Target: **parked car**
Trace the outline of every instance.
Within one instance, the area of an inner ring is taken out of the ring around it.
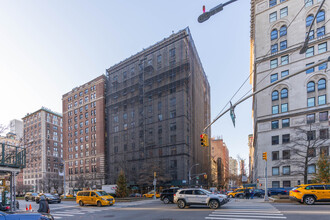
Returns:
[[[178,188],[172,188],[168,189],[164,189],[160,195],[161,202],[162,201],[166,204],[175,202],[174,201],[174,194],[180,189]]]
[[[330,202],[330,183],[325,184],[319,183],[315,183],[317,184],[306,184],[300,185],[294,188],[289,192],[289,196],[291,200],[298,201],[301,203],[304,203],[308,205],[312,205],[316,202]]]
[[[132,193],[134,194],[130,194],[129,197],[142,197],[142,194],[138,193]]]
[[[244,190],[246,189],[240,188],[238,189],[237,189],[230,193],[228,193],[228,196],[231,198],[243,198],[244,196]]]
[[[35,193],[29,192],[25,194],[24,199],[27,201],[32,200],[30,201],[35,201],[35,197],[38,196],[38,193]]]
[[[35,199],[35,200],[38,205],[40,201],[40,197],[43,196],[44,196],[46,200],[47,200],[49,204],[54,203],[61,203],[61,199],[59,197],[55,197],[55,196],[49,193],[39,193],[38,197],[37,195]]]
[[[80,206],[84,206],[85,204],[90,205],[96,205],[99,207],[106,205],[112,205],[116,202],[115,201],[114,197],[113,197],[106,192],[102,190],[88,190],[84,191],[80,191],[77,193],[76,200],[76,204],[77,202]]]
[[[155,191],[153,190],[151,191],[147,192],[149,193],[143,194],[143,197],[150,198],[151,198],[155,195]],[[160,195],[157,191],[156,193],[156,198],[159,198],[160,196]]]
[[[288,195],[290,190],[293,188],[269,188],[268,191],[268,196],[277,195]]]
[[[4,205],[2,205],[1,201],[0,203],[0,211],[9,211],[10,210],[10,206]]]
[[[263,198],[265,195],[265,190],[261,189],[254,189],[254,197],[258,197]]]
[[[3,212],[0,211],[0,220],[37,220],[54,220],[53,216],[51,214],[43,213],[35,213],[17,212],[11,212],[7,213]]]
[[[181,209],[185,208],[186,206],[195,205],[206,205],[208,206],[212,209],[216,209],[220,207],[224,202],[223,203],[223,199],[218,196],[213,194],[206,190],[202,189],[191,188],[189,189],[182,189],[177,191],[174,196],[174,203],[177,203],[178,207]]]

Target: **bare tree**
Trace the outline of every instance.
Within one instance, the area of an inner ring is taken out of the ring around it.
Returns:
[[[315,163],[316,156],[319,155],[320,149],[328,139],[328,131],[326,128],[324,136],[320,133],[319,137],[316,134],[316,130],[312,130],[312,126],[310,123],[309,129],[305,129],[300,127],[299,128],[295,128],[294,137],[287,146],[290,152],[284,159],[289,159],[287,160],[280,160],[276,165],[291,165],[295,167],[290,172],[291,175],[299,175],[303,176],[304,180],[304,184],[308,184],[308,173],[309,175],[308,168],[309,166]]]

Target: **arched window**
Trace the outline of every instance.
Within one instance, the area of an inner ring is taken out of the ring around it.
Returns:
[[[315,83],[312,81],[308,83],[307,86],[307,92],[314,92],[315,90]]]
[[[280,37],[287,35],[287,27],[286,26],[282,26],[280,29]]]
[[[313,15],[309,15],[306,19],[306,27],[310,26],[311,25],[314,18],[314,16]]]
[[[318,90],[322,90],[326,88],[326,80],[324,79],[320,79],[318,82]]]
[[[288,96],[288,90],[285,88],[281,90],[281,99],[289,97]]]
[[[277,29],[273,29],[275,30],[272,30],[271,35],[271,40],[274,40],[278,38],[278,33]]]
[[[277,92],[276,90],[272,92],[272,101],[274,101],[279,99],[279,95],[278,90]]]
[[[325,13],[322,9],[317,15],[316,19],[317,23],[321,22],[325,20]]]

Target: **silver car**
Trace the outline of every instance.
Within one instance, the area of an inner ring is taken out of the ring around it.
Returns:
[[[178,207],[181,209],[185,208],[186,206],[195,205],[206,205],[210,207],[211,209],[215,209],[219,208],[223,203],[224,205],[224,199],[219,197],[219,196],[213,194],[206,190],[202,189],[191,188],[189,189],[182,189],[176,192],[174,196],[174,203],[177,203]]]

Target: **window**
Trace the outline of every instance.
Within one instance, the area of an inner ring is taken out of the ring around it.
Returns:
[[[320,148],[320,154],[324,154],[326,156],[330,155],[329,154],[329,147],[327,146],[323,146],[321,147]]]
[[[325,20],[325,12],[322,10],[317,14],[316,19],[317,23],[321,22]]]
[[[290,125],[290,119],[282,119],[282,128],[289,127]]]
[[[290,150],[283,150],[282,155],[283,159],[290,159]]]
[[[270,78],[271,79],[271,83],[272,83],[278,80],[278,74],[276,73],[274,74],[272,74]]]
[[[316,138],[316,134],[315,130],[311,131],[307,131],[307,140],[310,141],[311,140],[315,140]]]
[[[329,137],[329,133],[328,129],[320,129],[320,139],[328,139]]]
[[[288,96],[288,90],[285,88],[281,90],[281,99],[287,98]]]
[[[308,157],[315,157],[316,155],[316,148],[309,148],[307,152]]]
[[[306,56],[305,54],[306,57],[310,57],[314,55],[314,47],[311,47],[306,50]]]
[[[288,103],[283,103],[285,104],[281,104],[281,112],[283,113],[288,111]]]
[[[318,45],[318,52],[321,53],[328,51],[327,50],[327,42],[325,42],[323,43]]]
[[[279,122],[277,119],[276,121],[272,121],[271,123],[272,127],[272,129],[278,129],[279,127]]]
[[[314,67],[312,67],[306,70],[306,74],[308,74],[314,72]],[[314,64],[314,62],[312,63],[306,64],[306,67],[310,66]]]
[[[311,30],[309,33],[309,40],[315,39],[314,38],[314,30]],[[308,31],[306,34],[306,38],[308,33]]]
[[[286,70],[281,72],[281,77],[285,77],[285,76],[289,75],[289,70]]]
[[[276,53],[278,50],[278,44],[273,44],[275,45],[271,45],[271,53]]]
[[[325,35],[325,26],[321,26],[323,27],[317,28],[317,37],[321,37],[321,36]]]
[[[307,117],[307,124],[314,123],[315,121],[315,114],[308,114]]]
[[[318,96],[318,105],[322,105],[326,104],[326,95],[320,95],[322,96]]]
[[[276,68],[278,65],[278,60],[276,59],[274,59],[270,61],[270,66],[271,70],[272,68]]]
[[[284,188],[291,187],[291,181],[283,181],[283,186]]]
[[[175,122],[170,124],[170,129],[171,131],[175,131],[176,129],[176,123]]]
[[[279,106],[277,105],[273,106],[272,107],[272,114],[278,114],[279,112]]]
[[[284,166],[283,165],[282,170],[283,175],[290,175],[290,166]]]
[[[289,63],[289,56],[287,55],[283,56],[281,58],[281,65],[285,65]]]
[[[288,7],[287,7],[280,9],[280,18],[286,17],[288,14]]]
[[[279,99],[279,95],[278,91],[273,91],[272,94],[272,101],[278,100]]]
[[[277,4],[277,0],[269,0],[269,7],[272,7],[276,5]]]
[[[319,115],[319,121],[327,121],[328,119],[328,112],[327,111],[325,112],[320,112]]]
[[[305,7],[309,7],[309,6],[313,5],[313,0],[305,0]]]
[[[306,27],[309,27],[311,25],[314,18],[314,16],[313,15],[309,15],[306,19]]]
[[[283,144],[291,142],[290,141],[290,134],[285,134],[283,135],[282,136],[282,142]]]
[[[312,98],[308,98],[307,101],[307,107],[311,107],[315,106],[315,97],[310,97]]]
[[[308,169],[307,170],[308,174],[312,174],[316,173],[316,168],[315,164],[310,164],[312,165],[308,165]]]
[[[279,151],[273,151],[272,154],[272,160],[274,161],[275,160],[279,160]]]
[[[171,49],[170,48],[169,54],[170,52],[170,57],[173,57],[171,58],[175,57],[175,48]]]
[[[279,144],[279,136],[272,136],[272,145],[276,145]]]
[[[307,92],[309,93],[310,92],[314,92],[315,90],[315,83],[312,81],[310,81],[307,85]]]
[[[278,33],[277,29],[273,29],[275,30],[272,30],[271,35],[271,40],[274,40],[278,38]]]
[[[326,62],[322,64],[321,63],[318,67],[318,70],[322,70],[327,69],[327,62]]]
[[[281,27],[280,30],[280,37],[287,35],[287,28],[285,25]]]
[[[287,48],[287,40],[283,41],[281,41],[280,44],[280,50],[283,50]]]
[[[278,181],[272,181],[272,188],[280,188],[280,182]]]
[[[279,167],[272,167],[272,174],[273,176],[278,175],[279,175]]]

